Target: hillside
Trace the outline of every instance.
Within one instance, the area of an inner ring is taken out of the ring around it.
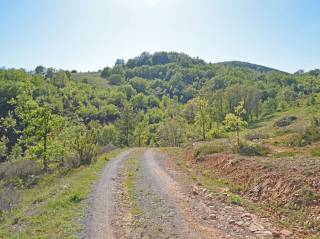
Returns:
[[[254,70],[260,72],[267,73],[265,72],[279,71],[279,70],[264,66],[250,63],[249,62],[233,61],[225,61],[227,62],[222,62],[216,63],[214,64],[221,65],[231,67],[239,68],[244,69],[249,69]]]
[[[299,74],[291,74],[249,63],[235,62],[210,64],[198,58],[175,52],[158,52],[151,54],[145,52],[129,61],[118,59],[113,67],[106,67],[96,72],[76,73],[39,66],[32,72],[12,69],[0,71],[0,237],[16,238],[22,235],[26,238],[37,236],[47,238],[57,230],[61,238],[68,236],[68,229],[63,228],[64,223],[74,217],[85,214],[83,200],[89,198],[89,184],[97,179],[96,175],[111,156],[104,154],[115,148],[143,148],[140,152],[127,150],[128,157],[117,157],[105,170],[125,170],[111,172],[118,177],[111,186],[123,192],[121,211],[130,213],[133,225],[145,225],[151,234],[159,229],[150,224],[145,224],[158,202],[164,202],[164,209],[170,209],[169,201],[182,201],[170,195],[164,198],[136,193],[144,189],[168,192],[176,184],[184,193],[179,196],[185,201],[192,182],[201,184],[206,193],[193,192],[203,201],[209,203],[206,189],[210,190],[213,201],[227,207],[235,208],[232,215],[226,214],[219,223],[229,216],[235,217],[239,209],[262,215],[257,220],[267,217],[271,224],[265,224],[269,237],[272,232],[276,234],[283,229],[290,230],[290,237],[319,236],[319,170],[320,114],[319,109],[320,75],[317,70]],[[249,225],[240,228],[233,222],[211,224],[226,226],[220,230],[225,237],[230,227],[236,238],[247,236],[258,237]],[[167,220],[182,227],[184,233],[189,221],[187,217]],[[68,226],[73,227],[72,233],[84,233],[83,222],[73,221]],[[168,176],[171,169],[186,176],[186,183],[180,182],[180,176],[175,177],[176,183]],[[193,198],[179,207],[190,208],[198,201]],[[205,219],[195,210],[200,223],[199,231],[210,215]],[[140,176],[144,173],[155,176],[147,182]],[[147,212],[139,222],[139,210]],[[32,200],[32,193],[39,193],[39,198]],[[54,226],[46,219],[55,217]],[[156,153],[145,148],[160,148]],[[159,189],[159,183],[166,183],[166,187]],[[45,228],[40,229],[36,226],[42,222]],[[159,162],[166,156],[172,160]],[[63,214],[63,208],[68,208],[67,216]],[[49,183],[48,191],[41,191]],[[167,175],[162,180],[157,174]],[[163,229],[169,236],[171,230]],[[73,185],[80,190],[72,191]],[[60,179],[66,182],[59,186]],[[179,205],[173,205],[178,212]],[[66,217],[59,222],[59,216]],[[146,201],[156,203],[150,205]],[[54,201],[48,200],[52,196]]]

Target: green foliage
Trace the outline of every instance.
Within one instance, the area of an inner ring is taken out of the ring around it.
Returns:
[[[238,145],[237,144],[236,151],[242,155],[253,156],[262,156],[267,154],[268,152],[267,150],[261,143],[257,142],[240,142],[240,145]]]
[[[226,136],[226,132],[225,131],[222,127],[218,126],[215,126],[211,128],[207,133],[209,139],[222,138]]]
[[[120,133],[118,129],[112,124],[107,124],[109,125],[105,125],[98,129],[97,136],[97,141],[98,145],[103,146],[111,144],[114,145],[119,145],[120,137]]]
[[[112,85],[121,85],[119,84],[123,83],[124,80],[121,75],[117,74],[113,74],[109,76],[108,79],[109,83]]]
[[[254,131],[256,130],[252,131],[251,131],[245,135],[245,137],[247,140],[254,141],[263,139],[267,139],[269,137],[268,133],[260,131]]]
[[[224,121],[223,122],[225,126],[226,130],[232,131],[236,131],[237,135],[237,145],[240,146],[240,140],[239,131],[245,127],[246,125],[247,127],[247,122],[242,119],[240,115],[245,113],[245,111],[243,107],[243,102],[241,102],[240,105],[235,108],[235,110],[236,114],[230,113],[227,114]]]
[[[79,203],[83,200],[82,199],[78,194],[75,194],[70,197],[70,202],[75,203]]]
[[[303,191],[303,195],[304,203],[305,205],[309,205],[314,202],[317,198],[316,191],[315,193],[312,189],[308,188],[304,188]]]
[[[86,130],[79,133],[74,142],[73,147],[79,160],[81,165],[88,165],[95,161],[97,156],[96,136],[95,133],[90,130]]]
[[[165,146],[163,147],[170,146],[175,147],[179,146],[183,143],[185,139],[184,122],[178,119],[169,119],[161,123],[157,129],[157,142],[158,142],[160,146]]]
[[[33,177],[41,174],[42,173],[39,164],[32,160],[19,160],[21,161],[7,162],[0,165],[0,179],[2,179],[8,182],[9,181],[13,179],[20,179],[24,181],[26,181],[29,177]]]
[[[157,52],[153,54],[145,52],[140,55],[127,61],[119,59],[113,67],[107,67],[97,72],[72,72],[38,66],[33,73],[22,70],[0,70],[0,162],[26,160],[24,159],[41,160],[44,170],[54,170],[58,167],[72,167],[80,164],[79,151],[94,152],[93,147],[104,147],[108,145],[125,146],[179,146],[191,141],[206,140],[229,136],[228,131],[235,131],[239,147],[240,143],[240,131],[248,125],[253,127],[259,121],[282,110],[289,110],[294,107],[317,104],[320,88],[320,76],[317,71],[295,74],[289,74],[249,63],[233,62],[218,64],[209,64],[198,58],[193,58],[183,53],[169,52]],[[306,128],[296,133],[303,135],[292,139],[288,144],[293,145],[303,145],[320,140],[319,122],[315,117]],[[77,142],[79,134],[89,131],[96,136],[95,142],[83,143]],[[252,134],[246,139],[255,141],[264,138],[264,135]],[[74,147],[76,141],[79,147]],[[83,145],[82,151],[79,145]]]
[[[196,158],[200,158],[206,155],[211,154],[218,153],[223,151],[223,147],[217,145],[211,144],[200,144],[202,145],[198,146],[197,147],[193,152],[193,157]]]
[[[239,195],[233,194],[230,196],[230,202],[233,204],[238,205],[242,205],[242,199]]]

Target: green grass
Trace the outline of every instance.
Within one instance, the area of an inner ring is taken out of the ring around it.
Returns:
[[[127,163],[125,183],[127,196],[130,204],[131,206],[131,214],[134,216],[138,215],[142,212],[138,204],[136,197],[136,179],[137,175],[140,170],[140,163],[138,158],[134,157],[128,160]]]
[[[233,194],[231,195],[230,196],[230,202],[235,205],[242,205],[242,199],[239,195]]]
[[[33,188],[20,191],[21,202],[16,208],[8,212],[4,213],[4,219],[0,224],[0,238],[13,239],[48,238],[78,238],[79,233],[84,229],[81,220],[86,204],[85,200],[91,189],[91,184],[99,178],[99,173],[107,161],[104,159],[113,157],[121,151],[115,150],[103,156],[99,157],[96,163],[89,166],[83,166],[77,169],[73,169],[66,173],[58,172],[50,174],[41,179],[39,183]]]
[[[296,152],[288,151],[284,151],[282,152],[277,152],[273,154],[272,153],[272,157],[277,158],[292,157],[296,155],[297,154]]]

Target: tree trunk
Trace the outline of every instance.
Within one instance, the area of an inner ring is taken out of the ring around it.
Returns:
[[[44,171],[47,172],[48,172],[48,166],[47,151],[47,133],[45,133],[44,137],[43,152],[44,156],[43,154],[43,163]]]
[[[237,143],[238,149],[240,146],[240,142],[239,131],[237,128]]]

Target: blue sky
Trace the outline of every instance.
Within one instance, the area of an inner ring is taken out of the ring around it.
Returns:
[[[51,66],[57,68],[83,70],[97,70],[114,63],[117,58],[127,59],[135,56],[144,51],[152,52],[161,50],[184,52],[192,56],[198,56],[209,62],[236,60],[247,61],[272,67],[291,72],[301,69],[309,70],[320,67],[320,1],[313,0],[160,0],[0,0],[0,66],[34,69],[38,65]]]

